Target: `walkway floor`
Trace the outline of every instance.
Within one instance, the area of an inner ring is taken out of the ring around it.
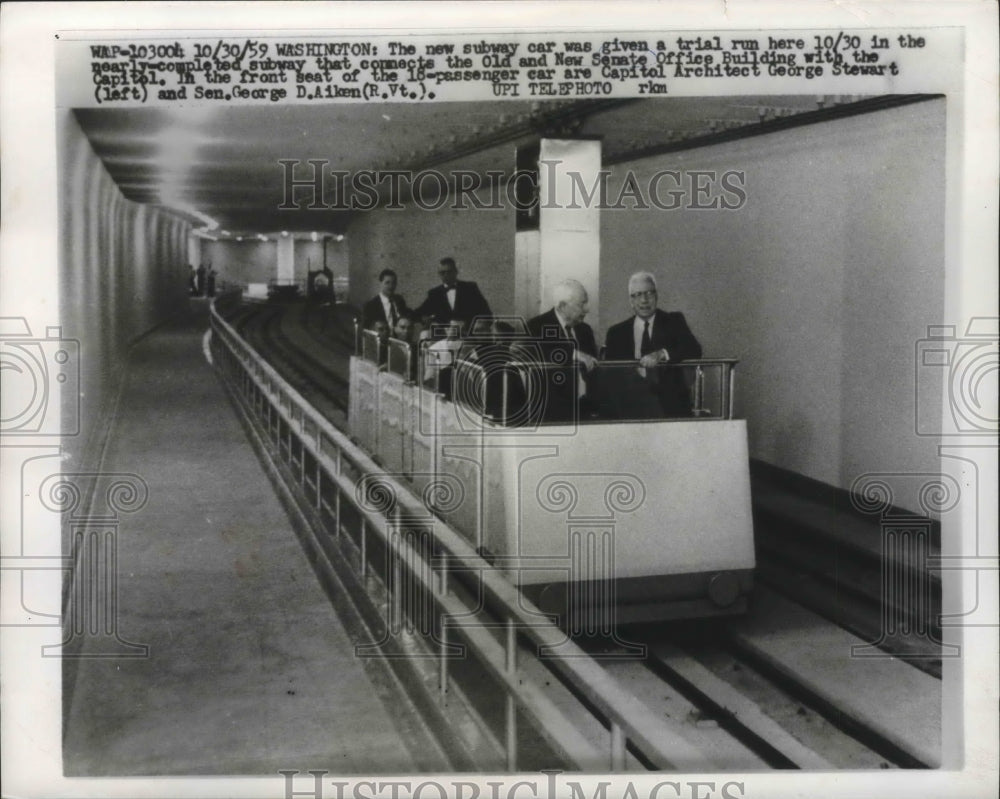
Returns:
[[[139,512],[122,518],[118,539],[119,635],[127,641],[149,645],[146,658],[82,658],[66,662],[67,670],[76,668],[64,719],[64,763],[67,776],[129,775],[274,774],[280,769],[323,768],[334,774],[426,771],[425,756],[397,731],[398,696],[374,675],[372,664],[354,658],[354,643],[332,609],[218,379],[202,354],[202,338],[207,326],[207,303],[193,300],[188,312],[140,342],[133,350],[121,403],[113,426],[103,470],[138,474],[149,487],[148,503]]]

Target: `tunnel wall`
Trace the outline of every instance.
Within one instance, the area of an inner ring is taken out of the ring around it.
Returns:
[[[679,210],[606,211],[602,215],[602,309],[605,325],[628,316],[627,274],[641,268],[657,275],[661,308],[683,311],[708,355],[739,357],[736,410],[748,419],[751,457],[845,489],[859,475],[870,471],[939,472],[935,441],[914,435],[914,405],[919,401],[940,411],[941,374],[927,375],[929,390],[915,396],[914,348],[930,326],[941,323],[944,306],[944,214],[945,100],[939,99],[615,166],[608,193],[615,199],[629,170],[643,186],[657,170],[742,171],[746,202],[737,210],[693,210],[690,187]]]
[[[240,283],[266,283],[277,276],[277,247],[274,241],[262,242],[254,239],[242,242],[205,240],[202,244],[202,257],[205,264],[210,264],[217,271],[219,280]]]
[[[410,205],[400,210],[380,210],[356,215],[349,230],[348,243],[351,302],[358,306],[378,293],[377,275],[383,268],[392,268],[399,276],[399,292],[412,309],[424,301],[428,290],[439,283],[437,271],[440,259],[447,256],[455,258],[459,271],[459,280],[476,281],[494,313],[510,314],[513,308],[514,214],[508,203],[495,210],[455,209],[452,201],[439,210],[431,211]],[[490,202],[488,194],[482,194],[481,201],[485,206]],[[471,199],[464,203],[471,207]]]
[[[63,337],[80,341],[80,394],[65,392],[62,413],[79,417],[80,434],[64,437],[63,446],[71,464],[79,465],[90,460],[114,398],[128,348],[136,339],[186,305],[189,268],[187,262],[187,239],[190,225],[182,219],[148,205],[131,202],[124,197],[92,149],[71,111],[59,110],[57,121],[60,224],[59,263],[60,322]]]
[[[919,398],[915,393],[914,346],[943,315],[945,100],[939,99],[635,161],[610,167],[608,200],[616,199],[629,171],[643,187],[658,170],[741,171],[746,201],[736,210],[691,209],[690,191],[677,210],[604,210],[601,222],[601,320],[590,320],[601,343],[609,325],[628,317],[627,276],[638,269],[653,271],[659,281],[661,308],[683,310],[708,355],[740,358],[736,383],[737,412],[748,419],[751,457],[837,487],[848,489],[857,476],[870,471],[939,472],[934,441],[914,435],[914,408],[917,402],[940,414],[941,374],[930,375]],[[358,304],[374,294],[377,271],[389,265],[399,273],[401,294],[413,306],[436,281],[435,268],[441,255],[455,255],[463,278],[477,280],[497,313],[513,311],[513,211],[428,211],[411,208],[358,215],[350,230],[351,299]]]

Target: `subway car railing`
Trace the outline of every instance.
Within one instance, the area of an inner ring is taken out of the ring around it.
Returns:
[[[507,768],[517,770],[517,711],[531,717],[539,732],[575,769],[624,771],[629,746],[656,768],[669,768],[682,760],[687,768],[712,769],[710,761],[681,735],[680,728],[666,721],[612,679],[602,666],[578,646],[481,556],[467,539],[439,518],[429,515],[428,506],[409,486],[384,471],[370,456],[320,414],[211,307],[212,344],[216,367],[251,419],[271,444],[321,521],[322,529],[315,533],[337,542],[350,535],[359,550],[355,570],[364,582],[374,567],[367,554],[377,541],[389,556],[385,569],[387,636],[400,631],[405,613],[419,610],[404,605],[416,592],[433,603],[434,615],[429,631],[437,649],[438,691],[443,695],[449,691],[449,664],[456,657],[452,635],[458,635],[505,692],[503,741]],[[529,642],[539,655],[538,662],[561,678],[609,733],[605,744],[597,748],[546,692],[517,665],[521,642]],[[466,591],[452,576],[458,572],[477,575],[478,591]],[[484,599],[497,623],[482,618]],[[380,645],[375,644],[358,654],[376,654]]]
[[[485,420],[504,425],[523,418],[525,409],[552,406],[554,375],[561,373],[565,385],[574,382],[578,368],[572,361],[572,350],[565,341],[540,342],[524,339],[497,340],[484,336],[471,343],[456,340],[450,349],[444,340],[424,340],[415,345],[393,338],[380,338],[374,331],[361,329],[355,319],[355,354],[388,372],[424,386],[480,414]],[[684,412],[683,418],[728,420],[734,417],[735,358],[703,358],[659,365],[645,370],[637,360],[600,360],[586,378],[593,400],[590,421],[660,419],[675,416],[658,405],[622,402],[626,399],[646,396],[645,381],[648,372],[654,371],[660,380],[676,380],[690,400],[690,413]],[[586,416],[573,412],[574,421],[589,421]]]
[[[734,417],[734,377],[737,358],[694,359],[645,369],[636,361],[599,361],[586,378],[588,405],[555,415],[557,419],[568,416],[580,423],[675,418],[710,420],[728,420]],[[453,390],[447,396],[493,423],[503,425],[522,423],[526,420],[549,421],[547,411],[558,411],[558,401],[577,403],[576,376],[581,370],[571,361],[556,363],[514,359],[504,361],[459,357],[454,366]],[[684,393],[674,410],[664,408],[646,377],[655,368],[657,379],[675,383],[673,390]],[[560,384],[567,387],[569,395],[563,398],[553,388]]]

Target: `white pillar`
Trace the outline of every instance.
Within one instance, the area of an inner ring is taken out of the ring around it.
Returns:
[[[541,139],[539,148],[538,167],[538,224],[535,230],[519,230],[515,235],[515,312],[529,318],[551,307],[551,288],[568,277],[580,281],[588,292],[590,310],[586,320],[595,329],[600,325],[599,288],[600,264],[600,204],[604,197],[599,189],[595,192],[594,187],[600,185],[601,142],[590,140]]]
[[[277,238],[277,268],[276,277],[279,282],[290,282],[294,280],[294,237],[289,236]]]

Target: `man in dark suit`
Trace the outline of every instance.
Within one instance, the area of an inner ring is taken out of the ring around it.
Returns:
[[[563,342],[567,345],[562,352],[572,347],[572,360],[571,371],[546,369],[546,406],[543,419],[550,421],[566,421],[578,418],[578,410],[587,415],[589,411],[586,376],[597,366],[597,347],[592,328],[583,321],[588,311],[588,295],[582,284],[571,278],[556,285],[552,292],[553,307],[548,311],[529,320],[526,325],[532,337],[540,341],[541,357],[547,361],[559,363],[558,346]]]
[[[371,329],[377,321],[385,323],[389,331],[394,331],[401,317],[409,312],[404,299],[396,293],[397,283],[397,274],[391,269],[383,269],[378,276],[380,286],[379,293],[364,304],[362,311],[364,328]]]
[[[475,317],[490,316],[492,311],[475,282],[457,280],[458,270],[454,259],[447,257],[441,260],[438,272],[442,283],[429,290],[426,299],[413,313],[427,324],[446,325],[453,321],[460,321],[465,329]]]
[[[639,272],[630,277],[628,286],[630,302],[634,316],[609,328],[606,339],[605,358],[609,360],[638,360],[637,372],[643,381],[637,385],[642,389],[647,389],[658,398],[664,417],[685,417],[691,415],[691,401],[689,389],[681,369],[664,368],[668,364],[673,364],[683,360],[701,358],[702,347],[689,329],[682,313],[659,310],[655,277],[647,272]]]

